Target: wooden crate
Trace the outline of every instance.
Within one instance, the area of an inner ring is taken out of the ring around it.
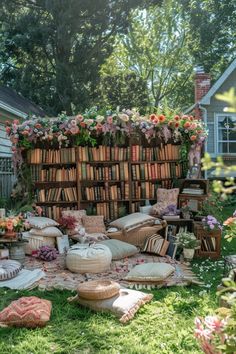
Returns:
[[[211,258],[216,259],[220,257],[221,247],[221,240],[222,234],[221,230],[217,230],[209,231],[203,228],[203,226],[201,222],[194,222],[194,233],[197,238],[201,241],[200,249],[197,250],[196,255],[196,256],[201,257],[207,257]]]

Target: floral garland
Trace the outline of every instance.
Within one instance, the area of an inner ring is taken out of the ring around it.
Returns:
[[[108,143],[119,143],[120,139],[124,139],[134,133],[143,134],[149,143],[153,139],[159,139],[165,143],[171,139],[175,142],[179,142],[191,145],[198,145],[203,143],[207,136],[207,132],[203,122],[194,118],[193,116],[183,115],[160,114],[140,115],[138,111],[134,110],[124,110],[121,112],[107,112],[103,115],[99,114],[94,107],[83,114],[79,114],[74,117],[68,117],[63,113],[55,119],[49,118],[33,119],[25,121],[20,124],[18,120],[14,120],[12,124],[6,121],[6,132],[12,142],[13,158],[15,158],[15,164],[20,164],[21,155],[21,151],[34,148],[36,145],[48,143],[52,146],[56,145],[60,147],[64,146],[87,145],[96,145],[98,139],[102,137]]]

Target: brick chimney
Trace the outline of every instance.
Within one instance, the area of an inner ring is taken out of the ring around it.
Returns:
[[[201,99],[209,90],[211,86],[211,79],[210,75],[205,73],[203,67],[199,66],[198,66],[195,71],[196,72],[195,77],[195,103],[198,103]],[[200,119],[202,118],[201,114],[201,110],[197,107],[196,106],[195,113],[196,118]]]
[[[205,73],[203,67],[200,67],[200,66],[196,68],[195,81],[195,103],[199,102],[204,95],[208,92],[211,86],[211,80],[210,75]]]

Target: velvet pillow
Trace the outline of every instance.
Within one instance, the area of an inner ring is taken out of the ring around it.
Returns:
[[[117,260],[121,259],[137,254],[139,251],[137,247],[128,243],[119,240],[113,239],[109,240],[108,240],[100,242],[101,243],[109,248],[112,254],[112,260]]]
[[[125,278],[125,280],[136,281],[161,281],[168,277],[170,275],[175,271],[175,268],[169,264],[165,263],[147,263],[145,264],[137,265],[129,272]]]
[[[51,312],[51,308],[52,306],[50,301],[46,300],[33,296],[29,297],[23,297],[13,302],[0,313],[0,322],[7,326],[26,327],[30,328],[41,327],[45,326],[48,321],[49,321]]]
[[[154,295],[144,293],[139,291],[127,289],[120,289],[119,293],[111,298],[106,299],[102,300],[90,300],[79,297],[78,295],[72,298],[67,299],[70,302],[76,302],[81,305],[89,308],[95,311],[110,312],[119,318],[120,323],[125,323],[132,319],[137,311],[142,306],[146,303],[151,301]]]
[[[82,222],[84,227],[87,234],[96,233],[105,233],[106,230],[104,222],[104,216],[95,216],[91,215],[93,216],[83,216],[82,218]]]

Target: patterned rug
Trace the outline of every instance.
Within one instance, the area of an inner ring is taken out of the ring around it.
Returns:
[[[61,255],[55,260],[51,262],[44,262],[32,257],[27,257],[24,265],[26,269],[31,269],[40,268],[45,272],[46,276],[35,283],[35,286],[42,290],[63,289],[76,290],[79,283],[90,280],[101,279],[108,279],[116,281],[122,286],[139,289],[145,288],[148,289],[175,286],[184,286],[194,284],[203,285],[187,264],[179,262],[168,257],[160,257],[153,255],[143,254],[139,254],[134,256],[117,261],[112,261],[110,270],[104,273],[94,274],[90,273],[82,274],[72,273],[65,268],[65,256]],[[149,263],[151,262],[159,263],[160,262],[168,263],[175,267],[175,272],[168,278],[161,282],[130,282],[124,280],[127,273],[136,265],[144,263]]]

